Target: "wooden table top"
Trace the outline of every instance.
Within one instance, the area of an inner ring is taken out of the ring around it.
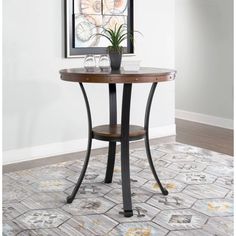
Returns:
[[[83,68],[76,68],[66,69],[60,70],[61,79],[67,81],[75,82],[98,83],[146,83],[161,82],[173,80],[175,79],[176,71],[174,70],[145,67],[141,67],[139,71],[125,71],[122,69],[119,71],[111,71],[101,72],[98,68],[93,72],[88,72]]]

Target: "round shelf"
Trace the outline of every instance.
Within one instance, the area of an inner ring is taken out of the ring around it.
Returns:
[[[119,124],[115,125],[105,125],[97,126],[92,129],[93,133],[93,138],[104,141],[120,141],[121,139],[121,125]],[[129,128],[129,137],[130,141],[141,139],[143,139],[145,135],[146,132],[142,126],[132,125],[130,125]]]

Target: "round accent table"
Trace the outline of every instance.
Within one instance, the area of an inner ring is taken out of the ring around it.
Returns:
[[[107,166],[106,170],[105,183],[111,183],[112,181],[114,166],[115,162],[116,144],[117,142],[121,142],[121,177],[123,201],[123,212],[119,212],[126,217],[133,216],[130,182],[129,146],[129,141],[144,139],[145,143],[147,158],[152,172],[161,190],[162,194],[167,195],[168,191],[163,187],[158,177],[152,160],[149,142],[149,122],[150,110],[153,97],[158,82],[170,81],[175,79],[176,71],[167,69],[147,68],[140,68],[140,70],[136,72],[121,71],[115,71],[102,72],[98,69],[93,72],[87,72],[82,68],[76,68],[72,69],[65,69],[60,71],[61,79],[67,81],[75,82],[79,83],[86,104],[88,120],[88,143],[86,156],[83,167],[76,185],[71,195],[67,197],[67,203],[72,203],[79,189],[84,177],[89,161],[92,142],[92,138],[109,142]],[[89,103],[83,84],[84,83],[101,83],[108,84],[109,90],[110,122],[108,125],[103,125],[95,127],[92,127],[92,120]],[[136,83],[152,83],[146,107],[144,122],[144,126],[130,125],[130,106],[132,85]],[[118,83],[123,84],[123,91],[121,119],[121,124],[117,124],[117,110],[116,87]]]

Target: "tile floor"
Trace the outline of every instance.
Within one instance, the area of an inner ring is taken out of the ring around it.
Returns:
[[[106,155],[92,156],[84,182],[76,198],[72,204],[65,204],[66,196],[71,192],[81,169],[83,160],[65,162],[38,168],[4,174],[3,179],[3,236],[10,236],[16,235],[23,236],[37,235],[42,236],[152,236],[208,236],[212,235],[222,236],[233,235],[233,157],[195,147],[177,143],[152,146],[152,154],[160,179],[169,191],[169,196],[161,196],[159,187],[154,180],[147,161],[144,148],[131,150],[131,179],[134,216],[130,218],[125,218],[118,213],[122,208],[122,198],[120,174],[120,157],[118,153],[114,173],[114,180],[112,184],[103,184],[105,172]]]

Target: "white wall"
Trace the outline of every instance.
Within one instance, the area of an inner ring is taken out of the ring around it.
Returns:
[[[193,119],[207,123],[211,123],[228,128],[232,128],[233,124],[233,32],[233,0],[178,0],[176,3],[176,26],[175,30],[176,34],[176,68],[178,71],[178,78],[176,81],[176,100],[177,116],[184,118]]]
[[[78,84],[65,82],[60,80],[58,71],[63,68],[78,67],[83,65],[83,59],[64,59],[64,36],[63,25],[64,17],[63,0],[38,1],[34,0],[3,0],[3,137],[4,163],[8,163],[82,150],[86,148],[87,126],[87,120],[84,102]],[[144,37],[138,37],[136,47],[137,56],[142,59],[142,66],[149,66],[174,68],[174,0],[149,0],[149,5],[141,0],[135,0],[135,28],[143,33]],[[152,116],[150,125],[153,137],[175,133],[174,118],[174,81],[160,84],[153,102]],[[94,125],[108,123],[108,90],[106,85],[91,85],[86,85],[86,87],[91,104]],[[150,85],[138,85],[133,87],[133,96],[131,120],[135,123],[143,124],[143,112]],[[95,147],[106,145],[106,143],[95,144]],[[121,86],[119,86],[119,95],[121,95]]]

